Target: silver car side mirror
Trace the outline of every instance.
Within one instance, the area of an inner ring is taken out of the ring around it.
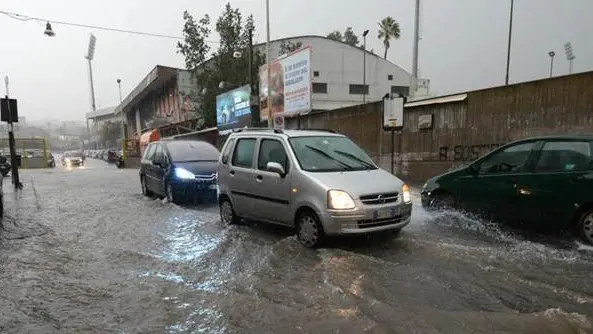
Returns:
[[[280,176],[284,176],[286,173],[283,167],[280,163],[274,162],[268,162],[266,166],[267,171],[278,173]]]

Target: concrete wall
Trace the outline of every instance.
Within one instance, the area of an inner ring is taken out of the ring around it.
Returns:
[[[466,98],[461,101],[406,107],[404,117],[405,129],[394,136],[395,173],[405,179],[420,182],[454,167],[466,164],[496,147],[509,141],[531,136],[564,133],[593,133],[593,72],[579,74],[469,92]],[[286,121],[287,128],[329,128],[347,135],[368,152],[384,169],[391,170],[391,134],[380,130],[381,103],[372,103],[365,106],[356,106],[330,112],[309,115]],[[423,129],[419,128],[419,118],[431,117],[426,115],[432,115],[433,128]]]

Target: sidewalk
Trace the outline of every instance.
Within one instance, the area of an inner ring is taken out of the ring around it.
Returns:
[[[15,189],[11,181],[11,177],[6,177],[2,179],[4,212],[2,220],[2,239],[23,239],[29,237],[42,235],[47,233],[47,228],[40,223],[45,220],[47,213],[43,210],[38,192],[32,177],[26,174],[20,177],[23,184],[23,189],[19,190]]]

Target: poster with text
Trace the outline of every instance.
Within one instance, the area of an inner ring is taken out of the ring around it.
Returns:
[[[270,64],[271,81],[270,85],[271,93],[271,110],[272,115],[282,113],[288,117],[300,114],[305,114],[311,111],[311,48],[307,47],[296,51]],[[263,65],[260,69],[259,73],[260,91],[260,120],[268,120],[268,109],[267,92],[268,86],[267,69],[267,65]]]

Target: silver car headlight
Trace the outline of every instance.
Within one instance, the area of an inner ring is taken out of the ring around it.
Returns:
[[[329,209],[341,210],[345,210],[354,209],[355,205],[354,201],[350,195],[346,192],[341,190],[329,190],[327,194],[327,205]]]

